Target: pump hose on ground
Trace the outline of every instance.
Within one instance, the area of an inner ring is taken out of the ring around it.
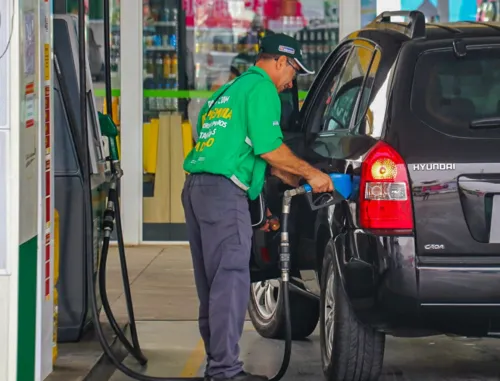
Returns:
[[[130,334],[132,343],[130,343],[116,321],[112,313],[109,302],[106,289],[106,280],[105,276],[106,270],[108,249],[103,250],[99,266],[103,270],[99,272],[99,287],[103,308],[107,318],[113,331],[129,353],[142,365],[147,364],[147,359],[142,352],[140,346],[138,338],[131,296],[130,286],[125,255],[121,222],[121,218],[118,200],[121,170],[117,164],[119,162],[114,160],[113,152],[110,159],[113,177],[109,191],[108,198],[108,207],[105,212],[104,223],[109,225],[109,219],[111,219],[110,235],[113,227],[113,220],[116,221],[117,234],[119,243],[119,253],[124,291],[129,320]],[[106,96],[106,114],[113,120],[110,56],[110,27],[109,0],[104,0],[103,5],[104,31],[104,73]],[[80,61],[80,70],[85,66]],[[109,238],[107,244],[109,246]]]
[[[108,192],[108,206],[104,214],[103,223],[105,236],[103,242],[103,246],[101,254],[98,277],[99,281],[99,289],[102,305],[108,320],[114,332],[129,353],[142,365],[146,365],[148,360],[144,355],[141,350],[138,338],[132,301],[129,278],[128,273],[122,234],[120,210],[118,200],[118,192],[113,181]],[[129,324],[132,341],[132,345],[128,340],[118,324],[112,312],[109,302],[106,286],[106,274],[109,243],[114,221],[116,221],[119,253],[124,291],[129,320]]]
[[[285,308],[285,349],[282,363],[280,368],[276,375],[269,379],[271,381],[279,381],[285,374],[290,362],[292,344],[291,329],[291,323],[289,305],[289,264],[290,260],[288,236],[288,219],[291,197],[287,191],[283,201],[282,227],[281,240],[281,251],[280,258],[282,275],[280,291],[282,300]],[[90,291],[93,317],[96,322],[95,326],[97,331],[99,340],[105,352],[117,369],[126,375],[134,379],[142,381],[175,381],[179,380],[202,381],[203,377],[186,378],[164,377],[156,377],[148,376],[138,373],[123,365],[116,357],[106,340],[99,320],[95,320],[98,315],[98,310],[97,301],[95,295],[95,276],[92,270],[93,266],[89,263],[87,269],[88,282]],[[99,270],[99,281],[102,294],[101,298],[104,309],[109,320],[115,322],[117,329],[126,340],[125,336],[118,326],[111,310],[105,289],[106,283],[106,275],[105,273],[111,233],[113,226],[113,213],[106,213],[104,220],[104,228],[105,232],[104,237],[101,256],[101,267]],[[114,209],[117,217],[119,215],[119,202],[118,195],[114,186],[111,186],[109,196],[107,212]],[[126,260],[124,256],[122,264],[122,274],[128,281],[128,275],[126,267]],[[130,319],[134,320],[133,307],[131,297],[130,298]],[[88,255],[88,260],[93,262],[92,255]],[[119,246],[123,246],[122,240],[118,239]],[[119,236],[121,232],[119,228],[117,233]],[[130,322],[135,325],[135,321]]]

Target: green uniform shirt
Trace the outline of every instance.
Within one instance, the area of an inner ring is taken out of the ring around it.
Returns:
[[[198,120],[197,129],[199,138],[196,145],[186,158],[184,164],[184,170],[189,173],[208,173],[226,176],[247,192],[248,196],[253,201],[262,191],[267,163],[259,156],[276,149],[282,144],[283,135],[279,124],[281,115],[281,102],[276,88],[267,73],[258,67],[253,66],[245,73],[231,82],[221,87],[208,101],[201,109]],[[213,102],[227,87],[227,89],[213,105]]]

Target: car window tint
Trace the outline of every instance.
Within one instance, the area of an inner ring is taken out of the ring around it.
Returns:
[[[432,128],[448,135],[459,137],[500,137],[500,128],[470,129],[471,121],[483,118],[500,118],[500,48],[485,48],[479,49],[469,48],[466,57],[456,57],[452,49],[426,53],[421,56],[417,61],[412,89],[411,107],[414,114]]]
[[[354,46],[349,57],[345,63],[342,71],[339,76],[334,77],[330,89],[330,94],[326,100],[326,106],[323,118],[323,131],[332,131],[340,129],[348,129],[350,125],[356,103],[365,77],[373,54],[373,50],[360,46]]]
[[[318,88],[308,94],[305,105],[313,99],[312,111],[306,122],[305,128],[312,133],[317,133],[324,130],[324,114],[331,100],[335,85],[339,80],[343,71],[344,65],[352,50],[349,46],[348,49],[341,50],[338,54],[331,57],[323,66],[321,70],[316,77],[316,81],[320,82],[321,84]]]

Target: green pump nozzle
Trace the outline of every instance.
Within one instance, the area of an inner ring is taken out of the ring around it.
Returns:
[[[118,150],[117,137],[119,133],[117,127],[109,115],[102,114],[101,112],[98,112],[99,122],[101,131],[101,135],[107,137],[109,144],[110,157],[116,176],[117,174],[120,178],[122,174],[119,157]]]

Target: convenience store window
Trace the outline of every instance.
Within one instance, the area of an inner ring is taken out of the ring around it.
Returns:
[[[143,141],[143,241],[186,241],[184,214],[181,202],[181,192],[185,177],[183,169],[184,150],[183,125],[185,99],[177,97],[179,90],[186,90],[186,65],[185,42],[181,48],[180,44],[185,33],[184,14],[179,0],[144,0],[142,4],[143,16]],[[192,147],[192,142],[188,140],[187,142]]]
[[[255,61],[260,41],[269,32],[290,34],[301,41],[307,64],[318,72],[323,62],[339,41],[339,0],[143,0],[143,226],[143,241],[186,241],[187,237],[181,195],[185,174],[182,167],[185,155],[193,145],[191,129],[196,123],[199,111],[208,97],[221,86],[235,77],[244,73]],[[298,86],[302,96],[312,83],[314,76],[303,76],[298,79]]]
[[[212,1],[188,0],[190,7],[186,10],[187,22],[187,32],[191,37],[191,48],[194,53],[195,75],[195,89],[200,90],[215,90],[233,76],[243,73],[253,64],[258,53],[258,46],[261,39],[270,32],[287,34],[295,37],[302,43],[303,53],[308,65],[317,72],[328,55],[338,43],[339,33],[338,0],[245,0],[218,0]],[[299,81],[299,90],[306,91],[315,76],[300,76]]]

